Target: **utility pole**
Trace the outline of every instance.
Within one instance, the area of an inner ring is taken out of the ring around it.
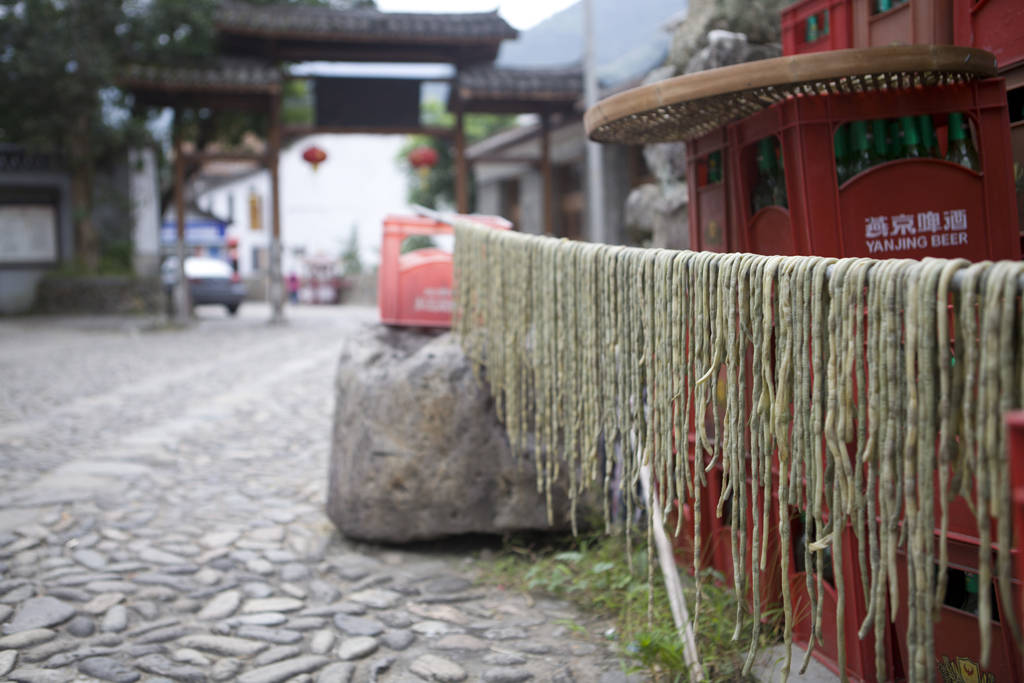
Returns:
[[[604,197],[603,158],[601,144],[586,140],[586,191],[589,219],[589,239],[595,242],[606,242],[608,237],[604,220]],[[598,89],[596,69],[593,0],[583,0],[584,30],[585,43],[584,50],[584,94],[585,106],[589,109],[597,102]]]
[[[191,311],[190,294],[184,268],[186,255],[185,240],[185,204],[184,200],[185,166],[180,109],[175,109],[173,128],[174,148],[174,201],[176,220],[176,237],[175,250],[177,258],[177,276],[173,288],[173,319],[178,324],[183,325],[189,322]]]

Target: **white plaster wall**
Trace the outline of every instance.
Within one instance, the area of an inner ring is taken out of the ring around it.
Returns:
[[[388,213],[407,213],[406,189],[407,179],[395,161],[405,136],[341,135],[317,135],[301,139],[282,151],[279,169],[281,185],[281,226],[284,274],[301,271],[301,258],[295,257],[296,249],[304,249],[306,255],[323,255],[337,259],[346,246],[353,226],[358,230],[360,253],[365,267],[378,263],[383,219]],[[233,222],[227,233],[239,239],[239,271],[244,278],[254,275],[252,253],[254,247],[268,247],[272,228],[269,174],[264,170],[201,194],[198,205],[224,218],[229,216],[229,196],[234,195]],[[263,196],[263,230],[252,231],[249,218],[249,192],[256,192]],[[301,154],[313,144],[327,152],[327,159],[314,171]]]
[[[133,267],[136,274],[142,277],[156,276],[159,272],[159,261],[160,197],[154,149],[133,149],[129,153],[129,189],[133,222],[132,240],[134,252],[133,257]]]

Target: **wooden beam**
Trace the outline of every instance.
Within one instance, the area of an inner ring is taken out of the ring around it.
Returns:
[[[283,129],[284,136],[290,139],[316,134],[372,134],[395,135],[425,135],[446,138],[454,138],[456,134],[455,129],[436,126],[386,126],[382,127],[364,126],[288,126]]]
[[[551,162],[550,138],[551,128],[549,114],[541,114],[541,169],[543,189],[543,229],[545,235],[553,235],[554,226],[553,211],[553,178]]]
[[[492,163],[525,164],[539,168],[542,162],[541,158],[537,157],[518,156],[510,155],[503,155],[499,153],[475,154],[467,160],[472,163]]]
[[[196,152],[183,154],[186,161],[202,163],[213,161],[250,161],[266,165],[269,161],[269,156],[265,153],[261,153],[238,151],[227,151],[225,152]]]
[[[269,295],[272,309],[271,323],[281,323],[284,319],[283,314],[284,294],[282,264],[280,192],[279,171],[279,156],[281,144],[281,97],[271,99],[270,112],[270,122],[268,146],[268,159],[271,185],[272,205],[272,232],[269,275],[270,279]]]
[[[456,120],[454,133],[455,159],[455,194],[457,211],[464,214],[469,212],[468,171],[465,155],[464,115],[462,103],[460,97],[453,98]]]

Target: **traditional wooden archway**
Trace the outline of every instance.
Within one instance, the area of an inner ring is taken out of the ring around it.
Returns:
[[[468,174],[465,158],[462,99],[455,93],[450,105],[457,120],[453,129],[428,128],[407,120],[403,125],[343,122],[284,131],[280,117],[283,77],[280,63],[292,61],[332,61],[402,63],[443,63],[455,66],[457,83],[460,73],[470,66],[494,62],[501,41],[519,35],[496,12],[467,14],[387,13],[371,9],[342,9],[293,5],[258,7],[232,0],[224,1],[215,19],[222,59],[218,64],[195,68],[128,67],[119,84],[142,104],[175,108],[241,109],[266,112],[269,120],[268,145],[265,154],[184,153],[180,134],[175,136],[174,198],[177,215],[179,269],[184,269],[184,197],[185,165],[188,161],[253,160],[269,168],[273,203],[269,296],[272,306],[272,322],[283,321],[284,289],[281,268],[281,239],[278,163],[283,134],[340,133],[421,133],[453,137],[456,159],[456,201],[459,212],[469,211]],[[183,272],[179,272],[176,296],[178,320],[184,320],[189,312],[187,287]],[[418,98],[415,105],[418,122]]]

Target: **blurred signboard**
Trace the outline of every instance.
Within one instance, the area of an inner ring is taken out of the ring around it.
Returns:
[[[57,206],[50,204],[0,204],[0,264],[52,263],[58,261],[57,226]]]
[[[317,126],[330,127],[386,128],[393,127],[414,127],[420,124],[420,99],[421,81],[413,79],[375,78],[316,78],[314,82],[315,92],[315,122]]]

